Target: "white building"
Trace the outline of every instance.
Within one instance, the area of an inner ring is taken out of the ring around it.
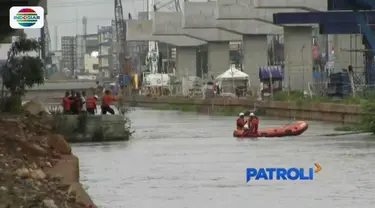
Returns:
[[[84,63],[85,73],[96,74],[100,73],[99,72],[99,62],[98,58],[92,56],[87,54],[85,54],[84,57]]]
[[[113,26],[106,26],[108,27],[103,27],[99,28],[98,33],[99,54],[98,55],[99,66],[99,70],[102,70],[103,74],[102,73],[103,77],[109,77],[111,73],[116,67],[114,64],[115,63],[114,59],[116,58],[114,53],[113,52]]]

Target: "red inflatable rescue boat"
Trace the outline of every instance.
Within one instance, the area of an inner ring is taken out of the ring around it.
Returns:
[[[303,121],[297,121],[282,127],[278,127],[272,128],[262,129],[258,130],[258,134],[250,134],[244,130],[234,130],[233,135],[235,137],[249,138],[260,137],[277,137],[292,136],[296,136],[300,135],[308,129],[308,125],[307,122]]]

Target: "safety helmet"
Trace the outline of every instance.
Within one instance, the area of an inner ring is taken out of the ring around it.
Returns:
[[[98,99],[98,96],[96,95],[93,96],[95,97],[93,98]]]
[[[254,113],[250,113],[250,116],[255,116],[255,114]]]
[[[240,115],[238,116],[244,116],[244,113],[242,112],[238,114]]]

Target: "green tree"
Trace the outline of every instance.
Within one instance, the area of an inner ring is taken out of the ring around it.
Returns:
[[[15,42],[13,42],[8,52],[6,63],[1,67],[2,87],[2,91],[1,95],[2,99],[2,111],[9,112],[15,112],[21,110],[21,101],[22,97],[25,93],[27,88],[31,88],[36,85],[44,84],[44,75],[43,64],[42,60],[38,57],[30,56],[27,54],[30,52],[39,52],[41,46],[40,42],[34,39],[28,39],[24,33],[22,33]],[[5,87],[9,91],[5,92]]]

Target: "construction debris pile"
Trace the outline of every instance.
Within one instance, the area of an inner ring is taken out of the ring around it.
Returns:
[[[50,120],[34,116],[5,116],[1,115],[0,121],[0,208],[17,208],[21,207],[28,208],[34,207],[43,208],[77,208],[92,207],[92,203],[88,196],[82,188],[78,181],[79,180],[78,159],[71,153],[71,149],[63,136],[51,132],[52,128],[49,124]]]

